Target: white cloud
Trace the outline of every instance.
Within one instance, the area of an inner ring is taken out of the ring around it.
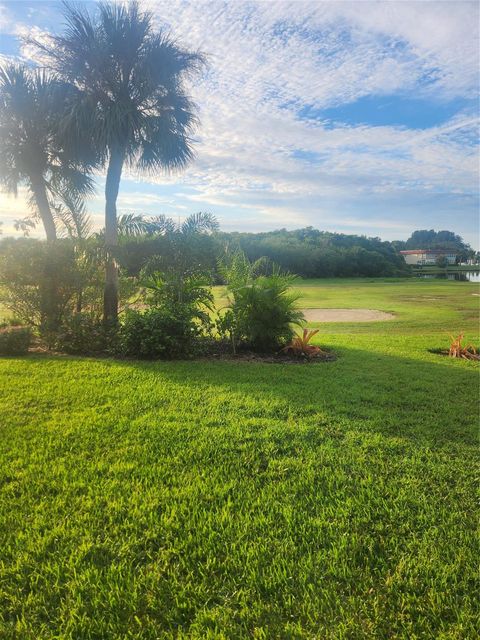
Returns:
[[[478,4],[470,2],[315,2],[169,1],[144,1],[162,25],[166,24],[185,46],[207,52],[211,63],[204,78],[195,82],[192,93],[200,108],[201,127],[198,132],[197,159],[182,175],[145,178],[147,182],[187,189],[184,199],[146,195],[140,186],[132,192],[121,191],[119,209],[140,210],[152,207],[180,209],[194,202],[218,211],[224,226],[232,225],[232,212],[238,227],[312,224],[354,228],[371,218],[370,224],[393,234],[403,226],[423,224],[410,213],[413,206],[424,212],[443,195],[467,197],[477,193],[477,159],[478,117],[467,112],[458,114],[443,125],[421,130],[398,126],[347,125],[302,119],[299,114],[307,105],[318,110],[354,101],[364,96],[398,94],[413,97],[423,96],[440,103],[453,97],[470,98],[478,92]],[[390,222],[382,215],[369,213],[381,206],[393,209],[404,223]],[[16,32],[23,35],[26,25],[16,26]],[[125,177],[143,181],[132,172]],[[46,32],[38,29],[37,36],[45,37]],[[33,54],[24,48],[25,57]]]
[[[422,133],[398,127],[338,126],[331,128],[298,119],[298,109],[307,104],[319,107],[333,106],[369,94],[384,94],[397,91],[427,90],[422,84],[425,75],[434,78],[427,89],[445,98],[456,93],[468,96],[476,86],[476,46],[472,19],[477,10],[472,3],[341,2],[337,3],[298,2],[230,3],[153,3],[149,3],[160,21],[167,24],[188,46],[210,51],[211,69],[205,81],[193,89],[202,111],[198,162],[187,172],[187,182],[212,197],[234,190],[270,191],[272,195],[307,191],[313,197],[345,189],[347,176],[354,190],[399,190],[411,182],[428,191],[454,184],[456,189],[474,190],[476,179],[473,153],[444,135],[461,127],[472,129],[477,119],[467,118]],[[308,165],[290,154],[298,149],[321,156],[321,161]]]
[[[0,33],[8,33],[11,27],[12,23],[12,17],[10,12],[5,4],[1,3],[0,6]]]

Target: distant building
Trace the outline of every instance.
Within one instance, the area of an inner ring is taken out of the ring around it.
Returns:
[[[412,265],[435,265],[437,259],[441,256],[445,256],[449,264],[455,264],[457,255],[451,251],[435,249],[418,249],[414,250],[408,250],[400,251],[400,253],[404,258],[407,264]]]

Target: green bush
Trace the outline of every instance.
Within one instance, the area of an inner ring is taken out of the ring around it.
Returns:
[[[28,352],[32,338],[32,333],[30,327],[18,326],[6,326],[0,327],[0,355],[23,355]]]
[[[112,331],[107,332],[101,320],[97,317],[87,313],[80,313],[67,317],[62,326],[55,335],[55,348],[66,353],[73,354],[98,354],[108,351],[111,342],[113,338]]]
[[[162,271],[158,269],[159,258],[155,256],[148,263],[141,273],[140,281],[143,304],[149,307],[147,311],[141,312],[134,310],[127,311],[118,335],[117,351],[122,355],[146,358],[168,358],[189,357],[203,351],[206,344],[205,337],[210,334],[212,326],[209,312],[213,307],[213,296],[206,273],[196,264],[188,266],[182,265]]]
[[[251,283],[237,289],[234,293],[234,301],[232,305],[232,311],[236,321],[238,337],[244,340],[255,350],[268,352],[279,348],[291,340],[294,334],[293,325],[301,325],[303,318],[303,313],[295,306],[299,296],[289,290],[293,281],[292,277],[281,273],[277,273],[270,276],[260,276]]]
[[[201,352],[204,333],[201,325],[193,319],[188,308],[178,305],[169,308],[163,307],[155,307],[143,312],[130,310],[126,312],[124,321],[119,329],[117,351],[120,355],[144,358],[163,358],[167,359],[193,356]]]
[[[285,273],[263,258],[251,264],[242,252],[236,252],[233,256],[227,257],[227,262],[220,266],[221,273],[226,281],[229,294],[229,308],[217,323],[217,329],[220,335],[229,335],[235,352],[236,345],[243,342],[256,351],[267,352],[275,351],[290,341],[294,334],[293,325],[300,325],[304,320],[303,314],[297,306],[299,295],[289,289],[295,281],[295,276]],[[266,271],[271,273],[264,275]]]
[[[74,244],[68,240],[59,240],[53,245],[30,239],[8,239],[2,241],[0,249],[0,288],[2,305],[14,313],[24,323],[37,327],[42,334],[50,337],[61,325],[65,312],[75,304],[75,298],[79,290],[84,286],[86,275],[78,266]]]

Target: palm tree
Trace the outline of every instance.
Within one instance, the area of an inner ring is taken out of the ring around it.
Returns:
[[[154,31],[152,14],[140,11],[138,3],[134,1],[126,4],[101,3],[95,16],[65,4],[66,31],[62,36],[54,36],[49,44],[34,43],[47,57],[51,67],[79,90],[79,98],[69,115],[63,122],[65,133],[74,147],[74,140],[80,142],[90,135],[97,147],[99,164],[107,167],[105,190],[105,243],[110,255],[106,268],[106,282],[104,296],[104,318],[108,321],[116,321],[118,312],[118,272],[114,257],[118,239],[118,228],[116,204],[123,167],[128,166],[145,173],[183,168],[193,157],[190,136],[195,125],[194,106],[184,90],[185,79],[202,66],[205,60],[200,54],[184,51],[168,34]]]
[[[30,194],[32,207],[42,221],[48,241],[55,240],[57,235],[51,199],[68,195],[76,197],[85,195],[91,190],[92,184],[84,168],[79,166],[61,143],[58,128],[71,93],[71,88],[55,76],[40,70],[33,70],[21,65],[10,63],[0,68],[0,185],[8,192],[17,195],[19,185],[25,183]]]

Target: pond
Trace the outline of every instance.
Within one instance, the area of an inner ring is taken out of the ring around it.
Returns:
[[[480,271],[462,271],[442,273],[417,273],[416,276],[421,278],[436,279],[444,279],[460,281],[480,282]]]

